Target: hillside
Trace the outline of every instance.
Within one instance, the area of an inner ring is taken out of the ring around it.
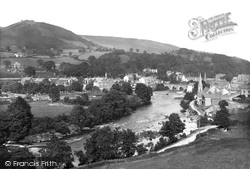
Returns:
[[[98,169],[131,169],[129,168],[138,169],[183,169],[181,168],[190,169],[215,169],[219,168],[228,169],[249,168],[250,164],[249,158],[250,156],[250,142],[249,138],[250,134],[250,126],[249,119],[250,121],[249,107],[248,109],[242,110],[235,114],[231,114],[230,119],[238,122],[231,126],[229,131],[223,132],[218,129],[214,129],[210,130],[206,133],[201,134],[195,141],[187,145],[182,146],[169,149],[164,152],[158,154],[154,153],[146,154],[141,156],[124,159],[105,161],[94,164],[91,166],[81,166],[77,169],[85,169],[89,168]]]
[[[139,52],[147,51],[149,53],[154,53],[158,54],[166,52],[171,52],[172,50],[176,50],[180,48],[178,47],[173,45],[157,42],[149,40],[136,39],[132,38],[111,37],[103,36],[95,36],[84,35],[80,36],[94,43],[104,47],[111,48],[123,49],[126,51],[128,51],[131,47],[135,52],[137,48],[138,50],[139,48]]]
[[[0,28],[0,42],[1,42],[0,46],[5,47],[12,46],[16,46],[20,49],[26,48],[27,49],[49,49],[54,48],[52,49],[68,48],[89,47],[93,47],[96,45],[91,42],[77,35],[70,31],[65,29],[58,26],[53,25],[41,22],[38,22],[26,20],[11,25],[6,27]]]

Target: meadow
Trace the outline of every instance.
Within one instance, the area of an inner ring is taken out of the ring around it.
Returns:
[[[82,60],[87,60],[89,56],[93,55],[94,56],[97,58],[101,57],[99,56],[106,54],[104,53],[108,53],[109,52],[105,52],[95,51],[96,52],[92,52],[79,55],[79,59]]]
[[[45,116],[54,117],[61,114],[65,113],[67,116],[70,113],[73,107],[73,105],[66,105],[59,103],[53,103],[46,101],[39,101],[35,102],[29,102],[29,103],[31,107],[31,111],[35,118],[36,117],[43,117]],[[7,104],[2,104],[4,105],[0,105],[0,109],[1,111],[6,110],[8,106]]]

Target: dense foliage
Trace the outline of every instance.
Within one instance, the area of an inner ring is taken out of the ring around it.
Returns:
[[[145,85],[146,84],[141,83],[137,83],[135,88],[135,92],[137,96],[141,98],[144,103],[149,103],[151,99],[152,93],[152,88]]]
[[[29,76],[34,76],[36,73],[35,68],[31,66],[28,66],[24,68],[24,72],[27,76],[31,77]]]
[[[159,132],[162,136],[166,136],[168,137],[170,141],[176,141],[176,137],[175,136],[180,133],[185,129],[185,125],[180,119],[179,115],[177,113],[173,113],[169,116],[169,120],[164,122],[162,127],[161,128]]]
[[[86,153],[81,152],[81,151],[76,153],[79,157],[80,162],[80,166],[82,164],[91,163],[103,160],[114,159],[124,158],[133,156],[136,150],[136,146],[137,138],[134,132],[133,132],[129,129],[125,130],[121,130],[117,128],[115,130],[111,130],[110,127],[102,127],[104,128],[97,129],[86,142],[84,146],[86,150]]]
[[[141,53],[133,52],[126,52],[123,50],[114,50],[113,52],[107,53],[98,58],[98,59],[92,56],[87,60],[88,64],[84,62],[78,65],[74,65],[67,63],[62,63],[60,67],[60,71],[67,76],[84,76],[82,77],[91,76],[91,77],[98,76],[104,76],[105,72],[107,72],[109,77],[118,77],[123,76],[128,73],[138,73],[142,72],[144,68],[158,69],[158,74],[161,79],[169,80],[174,84],[176,80],[173,73],[173,77],[169,77],[165,76],[167,70],[183,72],[187,75],[192,76],[198,76],[199,72],[206,73],[208,77],[214,77],[217,73],[222,73],[226,74],[226,79],[231,80],[233,76],[237,76],[238,74],[250,72],[250,63],[247,61],[218,54],[213,54],[197,52],[190,50],[181,48],[175,53],[150,54],[146,52]]]
[[[214,120],[214,124],[218,125],[220,129],[221,128],[228,128],[230,125],[230,120],[229,118],[230,114],[228,113],[228,109],[225,107],[228,106],[228,102],[224,100],[223,100],[218,103],[220,107],[220,110],[216,112],[216,114]]]
[[[31,128],[31,123],[33,116],[30,105],[22,98],[21,97],[17,97],[17,98],[13,103],[9,105],[6,111],[0,113],[1,118],[0,119],[0,132],[1,138],[0,143],[1,143],[8,140],[17,141],[23,139],[28,133]]]
[[[65,163],[67,167],[68,166],[73,167],[72,163],[71,162],[73,161],[73,157],[71,147],[65,142],[60,140],[54,135],[53,135],[49,143],[47,143],[46,147],[46,151],[43,151],[42,154],[42,158],[45,162],[45,160],[50,160],[56,162],[58,166],[52,166],[52,168],[59,167],[57,168],[61,168]]]

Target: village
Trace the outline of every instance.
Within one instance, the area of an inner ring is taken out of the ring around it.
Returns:
[[[201,77],[186,77],[183,73],[179,72],[168,71],[165,73],[169,76],[174,73],[176,78],[177,84],[172,84],[168,81],[164,81],[157,78],[157,69],[152,69],[146,68],[142,71],[146,73],[151,73],[151,75],[146,77],[137,73],[130,74],[124,75],[123,79],[119,78],[108,78],[106,72],[104,77],[99,77],[83,78],[79,79],[75,77],[61,77],[35,78],[31,77],[13,78],[1,78],[0,81],[3,86],[10,86],[15,83],[21,83],[23,86],[26,83],[35,83],[39,84],[41,82],[45,79],[48,79],[52,84],[53,82],[56,86],[61,85],[65,87],[70,86],[74,82],[79,82],[82,86],[82,91],[87,91],[86,86],[91,83],[100,91],[103,91],[104,89],[108,90],[116,83],[123,82],[129,82],[134,89],[135,85],[138,83],[142,83],[146,85],[151,87],[152,89],[156,89],[157,84],[162,84],[170,90],[173,90],[191,92],[193,89],[195,82],[198,82]],[[229,98],[229,100],[236,99],[241,99],[237,96],[241,95],[248,98],[250,94],[250,75],[244,74],[240,74],[229,82],[225,79],[223,79],[224,74],[218,74],[213,78],[207,78],[205,73],[201,79],[207,83],[209,87],[206,86],[198,96],[203,102],[205,106],[217,105],[219,101],[224,99]],[[6,92],[2,91],[1,101],[4,101],[20,96],[24,98],[28,95],[26,94],[21,94]],[[33,101],[46,100],[50,100],[49,96],[42,96],[38,94],[31,96]],[[15,62],[13,65],[13,68],[20,68],[20,63]]]

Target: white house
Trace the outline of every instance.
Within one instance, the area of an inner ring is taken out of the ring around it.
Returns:
[[[189,83],[187,86],[187,92],[190,93],[192,92],[194,87],[194,83]]]
[[[21,68],[21,64],[19,62],[15,62],[13,65],[13,69],[14,68],[20,69]]]
[[[250,97],[250,85],[248,84],[243,84],[243,86],[242,84],[240,88],[241,90],[241,95],[245,95],[246,97]]]

